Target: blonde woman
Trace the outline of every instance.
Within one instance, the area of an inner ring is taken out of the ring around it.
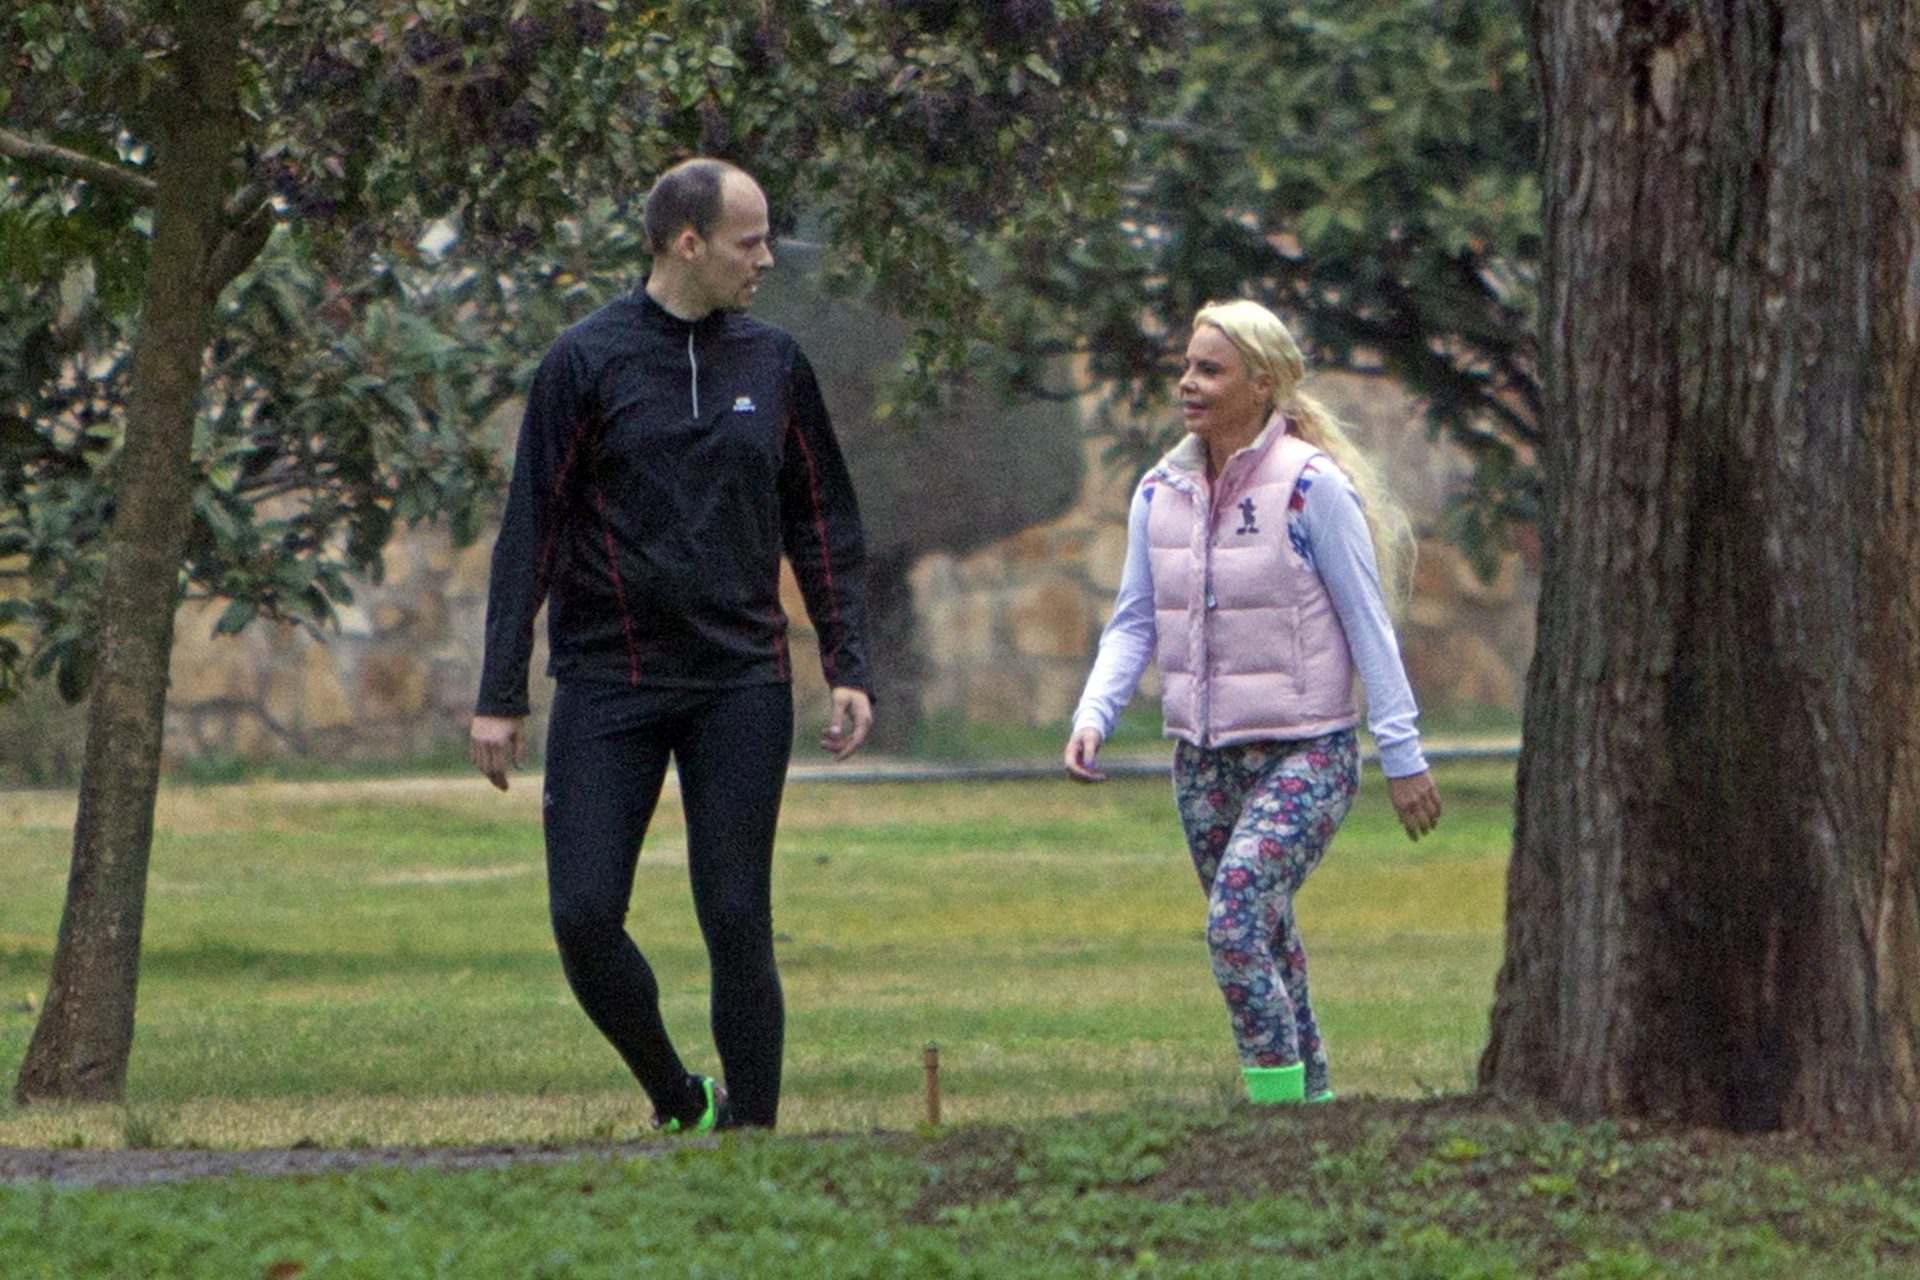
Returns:
[[[1308,994],[1306,955],[1294,918],[1293,898],[1327,848],[1359,785],[1355,670],[1366,688],[1369,720],[1396,813],[1413,840],[1435,828],[1442,806],[1421,750],[1412,700],[1386,601],[1405,592],[1413,544],[1407,519],[1335,418],[1298,388],[1305,366],[1298,347],[1278,317],[1255,302],[1210,304],[1196,315],[1177,391],[1188,436],[1143,477],[1132,501],[1124,577],[1064,752],[1067,770],[1082,781],[1101,782],[1096,755],[1150,660],[1159,664],[1166,735],[1177,739],[1173,769],[1177,805],[1196,870],[1209,898],[1207,937],[1214,974],[1226,1001],[1249,1095],[1256,1103],[1331,1099],[1327,1062]]]

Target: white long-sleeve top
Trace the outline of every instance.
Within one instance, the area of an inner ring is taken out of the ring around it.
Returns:
[[[1293,547],[1319,575],[1335,608],[1366,695],[1368,722],[1386,777],[1420,774],[1428,767],[1420,746],[1416,707],[1381,588],[1371,536],[1356,492],[1342,471],[1317,461],[1308,465],[1296,484],[1288,512],[1288,532]],[[1155,653],[1156,639],[1147,531],[1148,502],[1137,488],[1129,512],[1127,553],[1113,615],[1103,631],[1096,659],[1074,716],[1074,732],[1091,728],[1107,738]]]

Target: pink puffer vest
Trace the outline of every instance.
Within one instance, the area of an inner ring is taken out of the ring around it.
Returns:
[[[1295,483],[1310,459],[1326,456],[1275,419],[1259,439],[1229,460],[1210,495],[1203,443],[1191,436],[1148,474],[1148,538],[1165,732],[1200,746],[1216,747],[1257,740],[1308,738],[1352,726],[1358,722],[1350,650],[1329,596],[1316,571],[1291,547],[1286,518]]]

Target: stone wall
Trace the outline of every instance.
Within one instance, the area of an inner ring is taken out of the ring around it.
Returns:
[[[258,623],[236,636],[212,635],[219,604],[188,604],[177,620],[166,742],[171,757],[304,758],[335,760],[416,759],[457,748],[472,708],[480,662],[490,538],[458,551],[440,530],[402,535],[390,546],[381,584],[360,584],[357,601],[339,611],[339,628],[320,641],[303,628],[284,624]]]
[[[188,605],[177,621],[172,686],[168,703],[166,749],[170,759],[414,761],[463,752],[480,672],[491,537],[457,550],[440,530],[398,537],[389,552],[382,584],[364,586],[354,604],[340,611],[339,629],[318,642],[306,629],[283,624],[256,624],[237,636],[212,635],[218,605]],[[531,664],[532,742],[542,743],[552,686],[543,674],[547,657],[543,614]],[[797,587],[788,572],[783,579],[784,605],[795,623],[790,634],[795,655],[816,652]],[[796,696],[824,709],[825,687],[816,663],[797,662]]]
[[[1098,461],[1098,446],[1089,442],[1088,478],[1078,505],[1063,518],[961,558],[938,554],[920,560],[912,575],[924,675],[923,706],[930,713],[951,713],[968,718],[1045,724],[1067,720],[1076,702],[1120,578],[1126,551],[1126,515],[1131,486]],[[1151,673],[1143,692],[1155,694]]]

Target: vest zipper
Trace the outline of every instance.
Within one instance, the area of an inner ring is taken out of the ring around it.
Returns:
[[[1196,718],[1201,748],[1211,748],[1210,715],[1212,669],[1210,637],[1212,612],[1216,604],[1211,578],[1212,529],[1213,509],[1211,488],[1201,490],[1201,508],[1199,525],[1202,539],[1202,563],[1203,609],[1199,630],[1200,641],[1196,677]]]

